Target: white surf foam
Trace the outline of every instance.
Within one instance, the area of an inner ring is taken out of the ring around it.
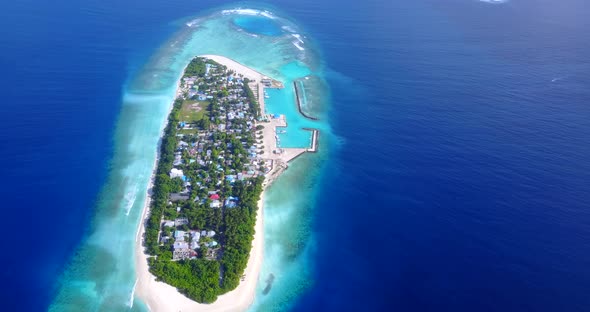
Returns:
[[[135,202],[137,195],[137,185],[135,185],[131,191],[127,192],[124,199],[125,199],[125,204],[126,216],[128,216]]]
[[[276,18],[273,14],[272,12],[264,10],[263,11],[254,9],[246,9],[239,8],[235,9],[231,9],[223,10],[221,13],[225,15],[233,14],[244,15],[259,16],[263,16],[271,19],[275,19]]]
[[[552,79],[551,82],[556,82],[560,80],[562,80],[566,78],[565,76],[560,76],[562,77],[557,77]]]
[[[293,41],[292,43],[295,47],[301,51],[302,51],[306,50],[301,46],[301,43],[297,41]]]
[[[301,37],[301,35],[297,34],[292,34],[293,37],[297,39],[300,43],[304,43],[304,42]]]
[[[500,4],[508,2],[508,0],[478,0],[481,2],[492,4]]]
[[[136,280],[131,291],[129,300],[128,301],[127,305],[130,309],[133,308],[134,299],[134,295],[138,281],[138,279],[136,279]]]
[[[261,11],[260,15],[261,15],[268,18],[273,19],[276,17],[271,13],[273,12],[267,11]]]

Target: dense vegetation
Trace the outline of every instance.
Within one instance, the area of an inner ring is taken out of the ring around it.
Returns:
[[[162,214],[166,207],[171,190],[171,185],[170,180],[167,174],[172,168],[172,164],[174,159],[174,153],[177,145],[176,130],[176,125],[178,122],[178,112],[182,103],[182,99],[178,99],[174,102],[172,110],[168,118],[168,122],[161,143],[156,177],[152,191],[150,213],[146,226],[145,241],[147,252],[152,255],[157,255],[159,250],[158,245],[158,236]]]
[[[250,113],[256,118],[258,118],[261,114],[260,110],[260,106],[258,104],[256,97],[251,89],[248,84],[249,80],[245,77],[243,88],[245,93],[248,98],[248,101],[253,104],[251,105],[250,106]]]
[[[162,140],[159,153],[159,158],[151,200],[150,214],[146,222],[145,245],[147,253],[152,256],[148,260],[151,272],[160,280],[172,285],[188,297],[198,302],[211,303],[220,295],[236,288],[246,267],[252,243],[256,219],[257,205],[262,189],[263,176],[252,178],[230,184],[223,176],[242,167],[248,160],[244,145],[251,146],[254,141],[254,135],[251,130],[245,138],[220,131],[213,131],[212,141],[220,144],[212,148],[212,159],[217,159],[220,154],[231,155],[231,166],[224,163],[213,163],[205,165],[194,163],[182,165],[187,178],[194,183],[198,182],[202,187],[193,189],[190,193],[190,200],[172,204],[169,198],[171,193],[179,192],[183,186],[180,178],[170,179],[169,172],[174,167],[175,153],[179,153],[179,133],[180,111],[183,101],[180,97],[174,102]],[[179,216],[186,217],[189,224],[179,226],[178,230],[201,229],[213,230],[218,234],[217,238],[223,247],[218,259],[206,259],[207,249],[205,245],[201,246],[198,258],[172,261],[173,256],[171,243],[159,243],[159,236],[168,236],[172,234],[168,227],[160,227],[163,219],[173,220]],[[233,196],[239,198],[238,206],[230,209],[210,208],[207,190],[217,189],[225,196]],[[194,125],[205,131],[210,128],[209,123],[219,124],[219,108],[226,104],[214,98],[208,108],[208,117]],[[188,66],[185,76],[204,76],[206,59],[195,58]],[[240,121],[236,120],[234,124],[240,126]],[[197,140],[197,136],[192,136],[190,140]],[[251,89],[249,96],[253,96]]]
[[[240,209],[232,209],[227,211],[225,215],[225,225],[226,245],[221,262],[224,268],[224,277],[222,285],[223,292],[230,291],[238,286],[240,277],[246,267],[254,233],[254,227],[256,220],[257,203],[259,199],[262,188],[263,177],[258,177],[254,183],[249,185],[239,184],[234,188],[234,192],[241,200],[241,205]]]
[[[186,68],[183,77],[200,76],[204,76],[206,71],[206,64],[216,64],[215,62],[202,58],[194,58],[189,64]]]
[[[176,261],[170,261],[169,259],[149,258],[150,271],[161,280],[175,287],[182,293],[188,297],[198,302],[207,303],[211,303],[215,301],[220,292],[219,283],[219,262],[200,259]]]

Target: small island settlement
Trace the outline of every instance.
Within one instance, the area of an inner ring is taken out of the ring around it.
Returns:
[[[219,56],[194,57],[185,70],[163,134],[145,224],[144,245],[150,272],[157,280],[171,285],[191,300],[201,303],[212,303],[221,295],[234,290],[245,277],[244,274],[250,255],[262,190],[287,168],[287,162],[306,152],[315,152],[318,133],[314,129],[310,148],[281,148],[278,144],[277,127],[287,127],[284,115],[266,115],[264,106],[265,88],[283,88],[282,83],[260,74],[240,64]],[[234,66],[224,66],[229,62]]]

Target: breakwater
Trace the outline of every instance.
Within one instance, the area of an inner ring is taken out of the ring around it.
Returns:
[[[311,128],[303,128],[303,130],[311,131],[312,133],[312,139],[310,147],[305,151],[310,152],[317,152],[318,139],[319,135],[319,130]]]
[[[299,89],[297,81],[294,81],[293,83],[295,91],[297,105],[299,113],[306,118],[313,120],[320,120],[316,117],[314,117],[307,114],[302,110],[301,101],[302,96],[300,96],[300,92],[301,90]]]

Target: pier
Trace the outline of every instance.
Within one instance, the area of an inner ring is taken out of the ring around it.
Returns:
[[[278,134],[276,130],[278,128],[283,128],[287,126],[287,123],[284,115],[281,115],[280,118],[273,118],[269,116],[269,122],[261,123],[258,124],[264,126],[262,132],[263,138],[263,142],[262,146],[264,151],[263,158],[276,160],[279,159],[286,163],[290,161],[309,149],[303,148],[293,148],[277,147],[277,138]]]
[[[276,116],[266,113],[265,100],[265,88],[282,88],[285,86],[280,82],[262,75],[259,80],[250,82],[250,87],[255,95],[257,96],[260,107],[262,121],[255,123],[264,127],[263,129],[257,131],[257,137],[262,136],[262,142],[257,144],[258,147],[262,153],[261,158],[271,162],[271,169],[266,175],[265,187],[270,185],[282,172],[288,168],[288,163],[307,152],[316,153],[318,149],[319,130],[311,128],[303,128],[302,130],[311,131],[311,141],[309,147],[296,148],[280,147],[279,144],[278,129],[287,128],[287,121],[285,115]],[[301,99],[299,93],[300,91],[295,81],[294,84],[295,91],[298,110],[301,115],[311,120],[318,120],[318,118],[305,114],[301,108]]]
[[[311,131],[312,132],[312,136],[311,147],[306,150],[308,152],[313,152],[313,153],[317,152],[318,141],[319,135],[319,130],[311,128],[303,128],[303,130]]]

